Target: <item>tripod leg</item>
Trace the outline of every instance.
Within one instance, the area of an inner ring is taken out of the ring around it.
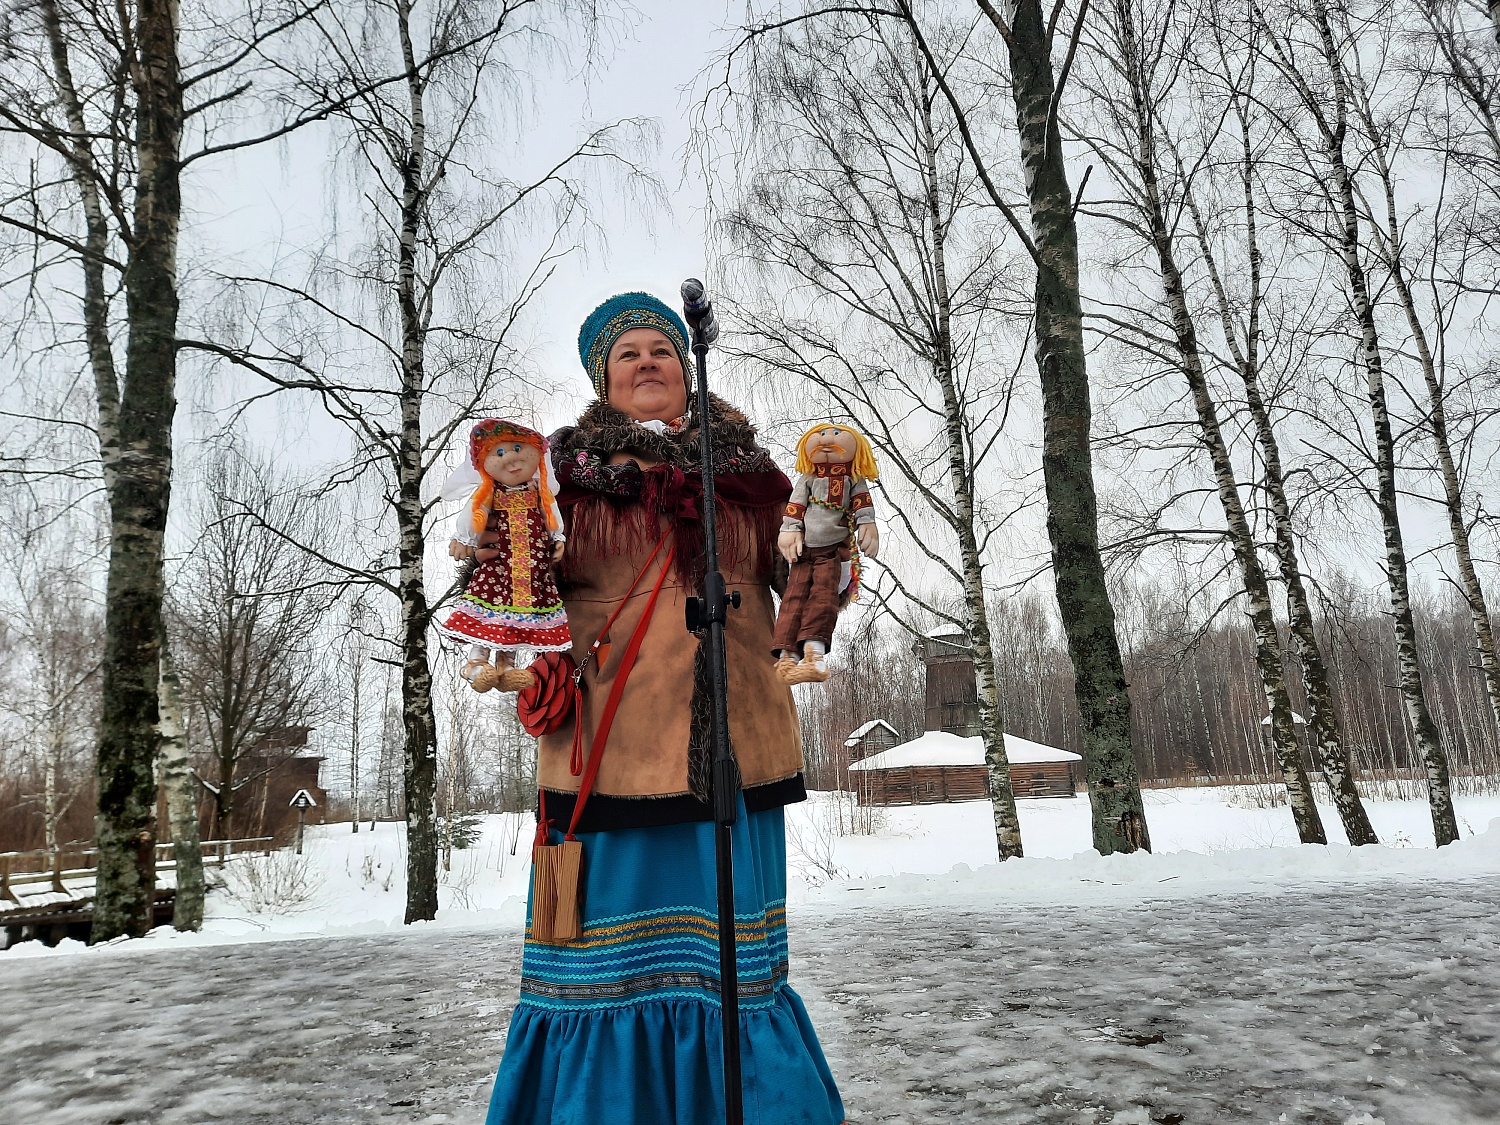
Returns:
[[[736,943],[734,881],[731,826],[718,822],[715,827],[715,844],[717,875],[721,998],[721,1019],[725,1090],[725,1120],[728,1125],[742,1125],[743,1119],[737,948]]]

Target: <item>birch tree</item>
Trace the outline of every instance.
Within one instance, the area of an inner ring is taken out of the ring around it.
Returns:
[[[593,164],[621,169],[628,184],[650,190],[624,155],[643,134],[639,121],[604,126],[554,149],[531,176],[511,176],[493,166],[492,138],[507,107],[503,96],[545,35],[563,32],[568,11],[533,0],[507,2],[374,0],[319,16],[322,52],[345,86],[366,92],[330,112],[367,220],[356,245],[333,238],[310,259],[304,281],[236,275],[223,279],[238,303],[219,336],[193,345],[257,374],[277,393],[307,394],[348,433],[350,453],[329,478],[324,490],[362,490],[375,506],[345,500],[347,548],[303,548],[348,583],[384,593],[397,605],[391,648],[400,668],[407,868],[406,922],[431,919],[437,911],[437,736],[428,630],[443,595],[428,594],[425,542],[437,502],[430,475],[445,473],[457,433],[484,412],[527,413],[547,382],[520,355],[524,319],[561,257],[576,249],[589,219],[584,180]],[[378,74],[400,74],[399,83],[381,84]]]
[[[1405,261],[1406,233],[1394,227],[1397,188],[1390,170],[1384,134],[1375,129],[1375,112],[1360,111],[1362,130],[1381,150],[1383,193],[1388,199],[1379,247],[1384,260],[1397,251],[1392,280],[1417,349],[1428,401],[1425,422],[1432,436],[1458,572],[1456,584],[1468,605],[1492,713],[1500,720],[1500,674],[1487,600],[1474,561],[1472,541],[1484,508],[1465,481],[1465,464],[1473,464],[1477,430],[1490,416],[1491,389],[1480,380],[1486,372],[1463,371],[1463,361],[1447,343],[1448,330],[1464,315],[1465,302],[1484,301],[1500,290],[1500,49],[1480,38],[1475,7],[1460,0],[1421,0],[1416,6],[1423,24],[1408,37],[1403,69],[1414,76],[1419,97],[1397,104],[1408,145],[1438,156],[1441,190],[1438,213],[1424,223],[1429,243]],[[1417,314],[1417,289],[1426,294],[1426,317]]]
[[[1343,266],[1352,318],[1358,333],[1358,363],[1364,376],[1374,438],[1375,486],[1373,494],[1383,533],[1401,691],[1412,733],[1426,772],[1429,804],[1438,846],[1457,840],[1457,826],[1451,799],[1448,762],[1426,698],[1412,609],[1407,554],[1398,506],[1396,443],[1386,387],[1386,363],[1369,282],[1369,252],[1364,238],[1353,165],[1348,152],[1351,100],[1348,78],[1352,48],[1343,19],[1333,16],[1325,0],[1312,0],[1306,13],[1283,11],[1271,15],[1257,5],[1256,12],[1264,53],[1291,90],[1296,116],[1312,125],[1310,143],[1303,148],[1299,129],[1289,115],[1280,120],[1288,139],[1311,158],[1307,186],[1327,185],[1329,240]]]
[[[30,140],[47,170],[39,178],[49,186],[72,181],[84,216],[79,224],[66,211],[55,224],[12,194],[0,212],[0,223],[38,238],[48,257],[64,252],[82,267],[85,337],[96,386],[98,437],[111,524],[103,662],[104,706],[97,756],[99,811],[96,834],[99,853],[93,939],[142,934],[150,927],[153,895],[157,689],[163,541],[169,492],[178,305],[176,267],[180,206],[181,137],[187,109],[179,48],[177,4],[171,0],[140,0],[132,9],[66,11],[54,0],[19,10],[21,50],[12,55],[0,101],[0,122],[11,137]],[[110,297],[115,278],[124,289],[126,325],[123,362],[117,371]],[[79,53],[88,60],[74,74]]]
[[[327,112],[327,87],[310,106],[273,96],[275,65],[269,56],[324,0],[250,0],[191,4],[185,21],[179,0],[142,0],[116,6],[41,0],[7,12],[5,64],[0,69],[0,136],[7,145],[0,230],[37,248],[32,293],[41,301],[72,293],[76,339],[58,342],[80,350],[94,391],[93,418],[69,422],[93,425],[111,521],[103,669],[103,716],[96,756],[99,803],[95,837],[100,854],[91,941],[144,933],[152,923],[159,667],[164,538],[170,492],[181,296],[178,268],[183,178],[188,169],[294,130]]]
[[[1327,843],[1303,762],[1284,676],[1282,646],[1273,611],[1269,582],[1260,557],[1220,415],[1220,405],[1210,381],[1182,266],[1175,216],[1181,213],[1180,189],[1162,156],[1174,97],[1182,94],[1182,47],[1199,30],[1175,8],[1149,10],[1135,0],[1108,0],[1097,14],[1095,48],[1100,77],[1088,85],[1108,129],[1088,141],[1113,174],[1124,199],[1119,220],[1127,233],[1148,244],[1160,283],[1164,314],[1171,324],[1172,358],[1189,391],[1197,421],[1198,438],[1208,459],[1255,639],[1255,656],[1270,720],[1271,736],[1301,843]],[[1155,333],[1143,331],[1126,335],[1156,355]]]
[[[1251,46],[1231,42],[1230,13],[1207,6],[1201,46],[1190,62],[1204,96],[1221,106],[1226,121],[1223,166],[1233,171],[1226,191],[1212,193],[1214,222],[1204,201],[1203,175],[1187,177],[1188,156],[1174,146],[1173,162],[1182,183],[1183,199],[1230,368],[1242,383],[1245,409],[1260,457],[1259,481],[1272,531],[1272,546],[1286,598],[1290,646],[1300,673],[1317,760],[1351,845],[1378,843],[1354,780],[1313,609],[1287,487],[1281,439],[1271,416],[1275,401],[1266,391],[1266,366],[1274,352],[1288,357],[1299,351],[1290,339],[1296,326],[1268,303],[1270,292],[1280,281],[1274,261],[1269,267],[1262,245],[1264,187],[1261,155],[1266,116],[1257,106],[1257,57],[1253,23],[1246,30]],[[1291,294],[1282,304],[1295,310],[1300,300]]]
[[[180,931],[196,931],[202,927],[205,887],[199,827],[199,783],[191,765],[180,683],[171,654],[170,644],[163,644],[160,673],[159,729],[160,733],[159,768],[160,787],[165,796],[175,865],[173,927]]]
[[[854,19],[804,26],[763,42],[747,64],[742,121],[755,140],[733,198],[720,218],[731,247],[736,309],[749,355],[781,385],[787,375],[806,392],[790,398],[788,409],[852,420],[872,440],[886,473],[887,519],[903,530],[919,559],[916,572],[896,579],[905,600],[965,631],[975,660],[980,719],[1000,859],[1023,855],[999,705],[985,584],[987,546],[1003,521],[1006,498],[996,493],[995,464],[1013,392],[997,344],[1006,298],[1022,303],[1006,275],[1009,262],[974,193],[974,180],[935,76],[902,24]],[[962,591],[962,613],[956,616],[934,604],[932,576]]]
[[[989,71],[993,85],[1009,90],[1014,105],[1029,226],[998,187],[1000,159],[981,143],[973,103],[948,78],[910,0],[891,0],[890,4],[809,8],[802,16],[768,20],[745,29],[751,38],[797,23],[857,11],[869,19],[905,22],[947,103],[985,195],[1010,228],[1036,268],[1031,320],[1043,418],[1042,464],[1054,586],[1075,675],[1075,693],[1081,718],[1095,848],[1104,854],[1151,847],[1131,738],[1130,701],[1099,542],[1098,511],[1090,438],[1092,405],[1087,371],[1079,280],[1077,223],[1058,123],[1058,110],[1089,7],[1083,0],[1067,26],[1061,1],[1046,14],[1039,0],[1013,0],[1003,11],[989,0],[976,0],[980,15],[1005,49],[1009,68],[996,67],[985,42],[966,46]],[[1054,70],[1053,47],[1061,51],[1061,64]]]
[[[1089,9],[1086,0],[1064,18],[1066,5],[1058,0],[1047,13],[1039,0],[1011,0],[1004,11],[990,0],[976,0],[979,11],[1005,47],[1030,224],[1029,234],[1023,231],[987,173],[980,176],[993,203],[1012,223],[1036,265],[1034,322],[1035,358],[1043,406],[1043,469],[1056,596],[1073,665],[1092,815],[1094,846],[1103,854],[1151,848],[1131,736],[1131,707],[1112,605],[1099,548],[1098,509],[1090,435],[1092,407],[1082,317],[1076,212],[1057,115]],[[978,170],[995,163],[966,137],[966,144]],[[899,8],[915,28],[918,24],[909,0],[899,0]],[[1062,56],[1054,70],[1054,51]]]
[[[1360,67],[1348,73],[1351,115],[1361,133],[1361,147],[1368,156],[1370,190],[1362,202],[1368,211],[1373,255],[1388,279],[1393,298],[1407,329],[1410,349],[1414,351],[1426,397],[1424,423],[1432,447],[1457,573],[1456,585],[1468,607],[1473,628],[1479,668],[1494,717],[1500,725],[1500,670],[1488,602],[1475,562],[1471,533],[1477,507],[1464,486],[1449,421],[1447,328],[1460,295],[1450,286],[1428,285],[1432,300],[1419,303],[1415,286],[1421,275],[1413,257],[1438,265],[1439,236],[1449,213],[1442,195],[1434,206],[1426,246],[1412,246],[1413,231],[1425,217],[1402,201],[1398,181],[1402,152],[1412,147],[1408,135],[1417,128],[1404,87],[1380,95]],[[1435,272],[1428,269],[1428,280],[1436,282]]]

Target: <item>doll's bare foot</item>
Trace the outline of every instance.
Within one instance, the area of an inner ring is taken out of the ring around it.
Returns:
[[[495,689],[501,675],[500,670],[482,659],[475,659],[467,662],[463,667],[460,674],[476,692],[486,692]]]
[[[776,662],[774,666],[776,674],[781,681],[788,684],[799,682],[792,679],[798,664],[796,658],[789,654],[784,654]]]
[[[518,692],[529,688],[535,684],[535,676],[527,669],[507,668],[502,672],[498,673],[496,688],[502,692]]]

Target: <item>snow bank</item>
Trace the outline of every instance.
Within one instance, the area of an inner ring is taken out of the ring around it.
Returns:
[[[358,936],[413,929],[405,925],[405,824],[382,822],[353,834],[348,823],[307,827],[303,857],[285,850],[265,859],[246,858],[207,872],[212,888],[206,900],[203,929],[196,933],[182,933],[163,925],[142,940],[106,944],[133,953],[164,949],[296,939]],[[439,872],[439,910],[437,920],[415,924],[418,929],[449,930],[492,929],[518,931],[524,928],[533,820],[529,814],[503,814],[484,817],[481,836],[472,848],[453,851],[450,870]],[[51,949],[35,941],[22,942],[1,953],[0,958],[55,955],[86,950],[84,943],[68,940]],[[247,868],[254,864],[257,887],[247,886]]]
[[[1308,883],[1393,878],[1445,879],[1473,872],[1500,874],[1500,798],[1460,798],[1456,803],[1464,839],[1436,851],[1425,801],[1365,803],[1384,845],[1351,850],[1344,842],[1332,809],[1320,807],[1332,844],[1298,847],[1287,807],[1264,807],[1263,791],[1203,788],[1146,791],[1147,812],[1156,853],[1102,858],[1090,850],[1090,814],[1087,798],[1018,800],[1026,858],[998,863],[989,801],[858,810],[847,795],[819,793],[787,809],[788,899],[798,911],[849,911],[875,899],[967,898],[981,905],[1080,903],[1111,896],[1185,897],[1233,892],[1270,893]],[[144,940],[124,942],[117,948],[131,953],[205,945],[404,932],[404,824],[383,823],[353,834],[347,824],[309,827],[302,858],[283,851],[264,861],[237,860],[222,874],[214,870],[203,930],[193,935],[161,927]],[[524,925],[532,819],[528,813],[487,816],[475,847],[453,851],[451,870],[440,873],[439,918],[418,928],[518,932]],[[0,959],[78,953],[86,947],[67,941],[54,950],[25,941],[0,954]]]
[[[1441,849],[1379,846],[1354,848],[1344,844],[1271,847],[1204,853],[1185,850],[1103,857],[1090,850],[1065,859],[1030,857],[973,868],[961,862],[942,874],[900,874],[833,880],[806,888],[804,901],[815,908],[845,910],[871,898],[889,899],[961,896],[977,906],[1008,904],[1077,904],[1124,893],[1129,897],[1175,897],[1248,892],[1273,893],[1318,883],[1347,883],[1388,878],[1448,880],[1457,876],[1500,874],[1500,817],[1490,821],[1486,830]]]

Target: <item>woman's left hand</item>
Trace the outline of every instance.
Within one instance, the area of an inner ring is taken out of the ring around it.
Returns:
[[[554,540],[552,547],[552,560],[554,564],[559,563],[564,555],[566,545],[564,540]]]
[[[856,533],[856,540],[859,550],[864,554],[872,559],[877,557],[879,552],[879,533],[876,523],[870,522],[858,526]]]

